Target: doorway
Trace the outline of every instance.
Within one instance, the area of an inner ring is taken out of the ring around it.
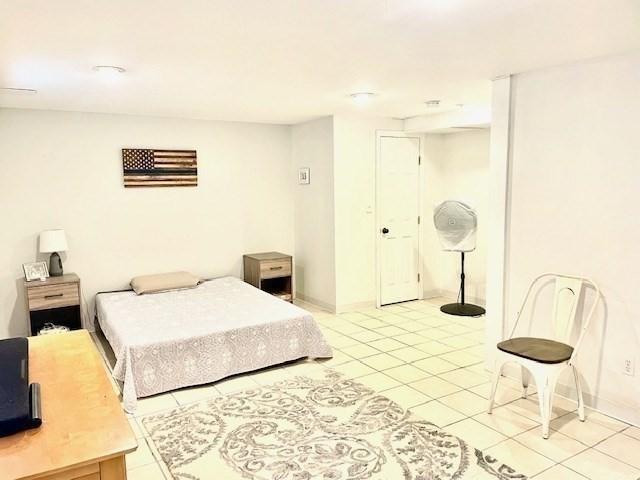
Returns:
[[[377,249],[377,302],[379,306],[422,298],[420,271],[421,245],[420,224],[420,184],[421,142],[419,137],[396,132],[385,133],[379,132],[377,136],[376,201],[377,223],[376,241]]]

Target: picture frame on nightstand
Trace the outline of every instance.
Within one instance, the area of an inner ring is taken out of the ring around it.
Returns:
[[[43,280],[49,277],[48,267],[46,262],[42,261],[43,262],[35,262],[27,263],[23,264],[23,269],[26,281]]]

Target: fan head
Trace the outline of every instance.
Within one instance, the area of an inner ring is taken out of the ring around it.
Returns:
[[[434,222],[443,250],[448,251],[469,252],[474,250],[476,242],[477,218],[476,212],[469,205],[458,201],[449,200],[443,202],[434,209]]]

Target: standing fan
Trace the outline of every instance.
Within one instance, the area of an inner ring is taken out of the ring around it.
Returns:
[[[465,253],[475,250],[477,222],[477,216],[474,210],[466,204],[458,201],[448,200],[437,206],[434,211],[434,224],[437,231],[444,251],[461,252],[461,271],[460,302],[443,305],[440,310],[445,313],[460,316],[479,316],[485,314],[485,309],[473,304],[465,303],[465,276],[464,269]]]

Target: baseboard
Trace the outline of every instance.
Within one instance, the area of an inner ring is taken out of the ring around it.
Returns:
[[[295,295],[296,298],[319,307],[332,313],[336,313],[336,306],[319,300],[315,298],[308,296],[298,290]]]
[[[631,406],[621,405],[593,395],[587,392],[583,392],[583,398],[586,406],[596,411],[624,422],[640,426],[640,412],[636,406]],[[573,401],[577,401],[575,386],[559,383],[556,387],[556,395],[566,398]],[[520,366],[513,364],[508,364],[503,367],[503,375],[517,381],[521,380],[521,373]]]
[[[442,295],[441,291],[438,289],[433,289],[431,290],[425,290],[423,293],[423,299],[431,299],[441,297]]]

